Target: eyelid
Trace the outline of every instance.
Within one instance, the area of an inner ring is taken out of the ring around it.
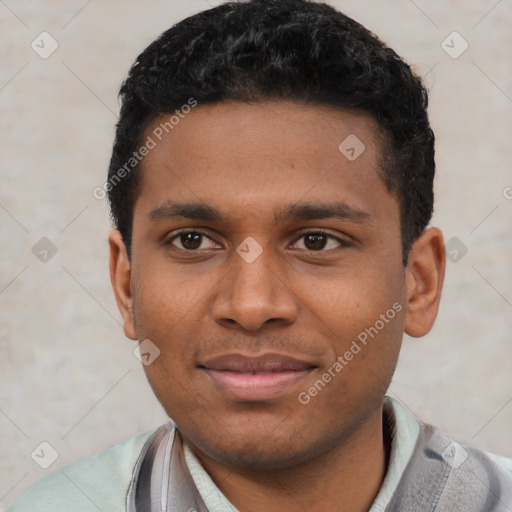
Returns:
[[[300,239],[309,234],[320,234],[334,240],[339,243],[341,247],[348,247],[352,245],[349,240],[340,236],[335,235],[330,232],[320,228],[310,228],[300,233],[294,240],[293,245],[299,241]],[[326,253],[331,251],[329,250],[317,250],[317,251],[306,249],[302,250],[307,251],[313,253]],[[334,248],[330,250],[335,250]]]
[[[215,244],[221,245],[213,239],[208,233],[204,231],[200,228],[182,228],[173,233],[170,237],[166,238],[164,244],[172,246],[179,250],[190,253],[195,252],[201,252],[198,250],[191,250],[181,249],[178,247],[173,245],[172,242],[178,238],[183,234],[193,233],[194,234],[198,234],[203,236]]]
[[[350,241],[320,228],[308,228],[296,236],[291,245],[295,245],[300,239],[309,234],[320,234],[334,240],[339,243],[341,247],[347,247],[351,245]],[[194,252],[200,252],[200,250],[191,250],[181,249],[173,245],[172,242],[178,238],[183,234],[193,233],[198,234],[203,236],[215,244],[221,245],[213,239],[209,234],[200,228],[183,228],[173,233],[173,235],[166,239],[165,244],[174,246],[176,249],[191,253]],[[335,249],[327,250],[317,250],[317,251],[306,249],[301,249],[304,251],[315,253],[329,252]]]

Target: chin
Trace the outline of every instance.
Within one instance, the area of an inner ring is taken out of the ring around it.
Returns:
[[[282,470],[294,467],[309,460],[310,457],[298,446],[290,444],[284,444],[277,441],[271,441],[260,439],[253,442],[247,439],[239,441],[241,443],[233,443],[227,438],[228,443],[210,443],[203,440],[198,443],[194,443],[195,440],[191,440],[196,452],[199,450],[200,454],[199,457],[203,459],[206,457],[224,465],[258,471],[273,470]]]
[[[211,429],[207,432],[203,429],[180,429],[182,435],[193,449],[200,459],[204,460],[207,466],[207,459],[215,461],[226,466],[242,468],[255,471],[276,470],[285,470],[311,461],[332,449],[340,440],[337,435],[330,432],[325,432],[320,436],[318,430],[311,432],[307,432],[307,425],[303,425],[293,421],[280,421],[276,426],[275,419],[271,426],[268,422],[249,421],[244,425],[230,423],[225,429],[218,423],[219,429]]]

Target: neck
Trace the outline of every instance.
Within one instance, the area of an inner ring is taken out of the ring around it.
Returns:
[[[381,408],[370,421],[342,443],[321,456],[290,468],[264,471],[228,466],[196,453],[201,463],[219,489],[240,512],[261,512],[271,510],[279,510],[283,512],[296,512],[306,510],[317,510],[343,512],[368,512],[380,488],[387,469],[390,447],[390,438],[387,425],[383,427]]]

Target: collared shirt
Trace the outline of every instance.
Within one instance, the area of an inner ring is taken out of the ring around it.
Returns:
[[[389,465],[384,480],[377,496],[369,512],[384,512],[396,489],[407,464],[413,452],[419,432],[419,423],[398,401],[386,396],[384,403],[384,413],[387,422],[391,427],[391,445]],[[221,492],[204,469],[188,445],[184,443],[185,458],[195,484],[202,498],[210,512],[239,512]]]
[[[55,471],[37,482],[14,501],[6,512],[91,512],[101,510],[112,512],[125,512],[127,503],[128,489],[135,473],[135,469],[148,442],[158,432],[172,432],[171,428],[167,425],[164,430],[160,428],[139,435],[125,443],[76,462]],[[419,436],[420,424],[406,409],[393,399],[386,398],[384,408],[387,423],[391,426],[391,449],[389,466],[381,488],[369,512],[383,512],[389,503],[401,494],[397,491],[407,473],[406,466],[414,461],[423,463],[415,448]],[[190,473],[192,487],[196,487],[201,498],[210,512],[237,512],[235,508],[215,485],[189,448],[185,447],[183,455],[183,463]],[[453,478],[454,483],[449,490],[457,497],[462,485],[469,486],[466,492],[471,489],[473,473],[468,481],[464,480],[465,473],[445,471],[447,478]],[[512,460],[487,453],[497,465],[502,466],[500,481],[505,483],[507,496],[511,491],[509,475],[503,478],[504,468],[512,473]],[[483,480],[475,483],[481,484],[488,475],[499,485],[497,469],[490,468],[482,465],[492,473],[482,473]],[[473,450],[476,462],[486,457],[483,453]],[[437,439],[449,444],[449,437],[444,434],[437,434]],[[446,470],[447,466],[442,460],[434,466]],[[433,432],[430,427],[422,432]],[[446,448],[444,444],[436,450]],[[424,435],[423,441],[429,442]],[[490,490],[484,485],[483,490]]]

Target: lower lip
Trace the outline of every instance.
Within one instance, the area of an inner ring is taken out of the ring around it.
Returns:
[[[204,369],[205,373],[212,379],[214,383],[224,394],[233,399],[239,401],[259,401],[274,398],[289,390],[289,388],[297,384],[310,374],[313,368],[299,371],[292,370],[288,370],[280,372],[251,374],[221,370]]]

